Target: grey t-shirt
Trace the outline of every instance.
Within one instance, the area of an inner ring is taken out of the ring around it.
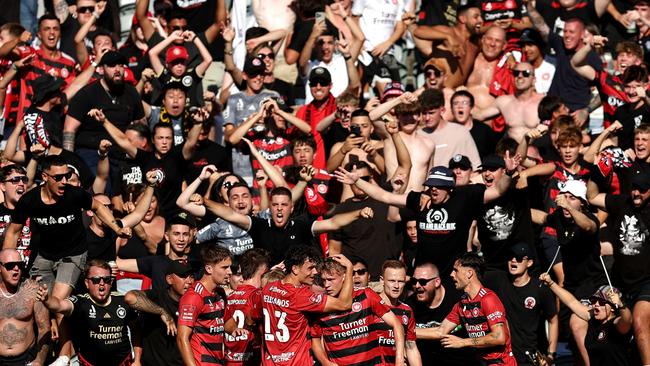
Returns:
[[[229,249],[233,255],[241,255],[246,251],[253,248],[253,240],[248,233],[248,232],[233,224],[221,218],[217,218],[216,220],[198,231],[196,238],[197,245],[209,241],[216,241],[216,243]],[[256,216],[260,218],[267,219],[271,218],[269,209],[259,213]]]
[[[223,113],[224,121],[224,125],[232,124],[235,127],[241,125],[244,120],[253,113],[259,110],[262,102],[266,99],[273,97],[279,98],[279,94],[275,91],[263,90],[259,93],[254,95],[248,95],[244,92],[240,92],[232,95],[228,98],[227,106]],[[245,179],[249,185],[252,184],[253,175],[250,158],[249,154],[245,154],[237,147],[232,147],[232,161],[233,173],[237,174]]]
[[[172,123],[174,142],[174,146],[178,146],[184,143],[183,129],[182,122],[182,116],[177,118],[170,116],[169,117]],[[156,106],[151,106],[151,111],[148,120],[149,128],[153,131],[154,126],[159,122],[160,122],[160,118],[162,107]]]

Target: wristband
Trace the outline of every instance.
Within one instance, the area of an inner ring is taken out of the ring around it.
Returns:
[[[516,172],[516,170],[512,171],[508,171],[506,170],[505,174],[510,177],[512,177]]]
[[[108,155],[108,153],[102,154],[99,149],[97,152],[100,159],[101,160],[105,159]]]
[[[124,228],[124,226],[122,220],[118,220],[120,219],[114,221],[114,223],[120,228]]]
[[[547,352],[547,357],[549,357],[554,360],[555,360],[556,356],[557,356],[557,352]]]
[[[224,54],[232,56],[233,54],[233,50],[228,51],[224,50]]]
[[[99,19],[100,15],[99,13],[95,12],[92,13],[92,14],[95,19]]]
[[[344,16],[343,18],[344,22],[348,19],[348,16]]]
[[[191,42],[194,42],[197,38],[199,36],[195,35],[192,39]]]
[[[16,71],[18,71],[18,66],[14,63],[12,63],[11,68],[15,70]]]
[[[351,59],[351,55],[343,55],[344,60],[347,61]]]
[[[93,61],[90,62],[90,65],[93,67],[97,68],[99,66],[97,62],[93,60]]]

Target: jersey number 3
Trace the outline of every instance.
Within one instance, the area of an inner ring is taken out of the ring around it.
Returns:
[[[282,312],[277,310],[274,311],[275,318],[277,318],[277,322],[273,328],[278,329],[274,332],[272,332],[271,322],[274,321],[266,308],[263,309],[264,319],[264,327],[265,337],[264,335],[266,341],[274,341],[276,340],[283,343],[288,341],[290,337],[289,330],[285,323],[286,316],[286,312]]]

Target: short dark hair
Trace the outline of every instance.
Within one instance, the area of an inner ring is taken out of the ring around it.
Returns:
[[[484,259],[476,253],[472,252],[466,252],[459,255],[456,259],[460,265],[464,267],[471,268],[476,274],[480,280],[483,275],[485,264]]]
[[[0,180],[5,181],[12,173],[16,172],[16,173],[25,175],[27,174],[25,168],[19,165],[15,164],[10,164],[0,168]]]
[[[232,257],[232,255],[228,249],[215,243],[209,242],[202,245],[200,252],[201,260],[204,265],[210,265],[218,263]]]
[[[300,146],[307,146],[311,147],[316,153],[317,145],[317,144],[313,136],[309,135],[298,135],[298,136],[294,138],[291,142],[291,147],[292,151],[295,147]]]
[[[308,260],[318,265],[323,259],[322,253],[312,246],[302,245],[295,245],[288,250],[285,256],[284,261],[285,269],[285,273],[291,273],[293,266],[301,266]]]
[[[104,260],[95,258],[97,259],[91,259],[86,262],[84,266],[84,276],[88,276],[87,275],[92,267],[98,267],[107,270],[111,273],[111,269],[110,265]]]
[[[359,263],[360,264],[364,266],[366,268],[368,268],[368,265],[366,260],[359,256],[350,256],[349,258],[350,262],[354,265]]]
[[[451,98],[450,101],[453,105],[454,98],[455,99],[458,97],[466,97],[468,98],[470,103],[470,107],[473,107],[475,103],[475,99],[471,93],[469,91],[465,90],[459,90],[454,93]]]
[[[169,22],[174,19],[178,19],[185,20],[187,21],[187,17],[181,12],[177,10],[172,10],[167,13],[165,13],[165,19]]]
[[[141,138],[145,138],[149,141],[151,138],[151,132],[149,128],[145,125],[141,123],[135,122],[131,122],[126,128],[126,130],[131,130],[137,132]]]
[[[67,166],[67,162],[59,155],[48,155],[41,159],[40,163],[42,171],[44,171],[48,170],[53,166]]]
[[[173,127],[171,123],[159,122],[158,122],[153,126],[152,131],[153,131],[152,135],[155,135],[158,129],[164,128],[169,129],[172,131],[172,135],[173,133]]]
[[[368,169],[371,174],[372,174],[373,170],[367,162],[359,160],[359,161],[352,162],[348,162],[344,167],[345,170],[350,171],[354,170],[355,168],[358,169]]]
[[[544,96],[538,105],[538,116],[540,121],[546,121],[551,120],[553,113],[557,111],[563,103],[560,97],[556,96]]]
[[[444,96],[441,90],[438,89],[426,88],[418,98],[420,104],[420,108],[422,111],[426,111],[444,106]]]
[[[385,270],[389,268],[394,269],[402,269],[406,271],[407,268],[403,261],[397,260],[386,260],[382,265],[382,271],[381,269],[382,276],[385,272]]]
[[[245,35],[245,40],[248,40],[257,38],[265,35],[269,33],[269,30],[265,28],[261,27],[251,27],[246,30]]]
[[[55,14],[49,13],[44,13],[38,20],[38,28],[36,29],[40,29],[42,22],[43,22],[47,20],[56,20],[60,25],[60,21],[59,19]]]
[[[1,26],[0,27],[0,31],[6,31],[12,36],[17,38],[21,36],[25,29],[21,24],[12,22],[10,23],[6,23]]]
[[[243,187],[247,188],[250,193],[250,186],[244,182],[236,182],[227,189],[227,194],[229,198],[230,196],[230,194],[233,189],[239,187]]]
[[[284,187],[274,187],[276,188],[272,189],[269,195],[269,199],[273,198],[275,196],[287,196],[290,198],[292,197],[292,193],[291,192],[288,188]]]
[[[628,66],[622,76],[623,84],[628,84],[634,82],[642,82],[647,83],[648,79],[648,72],[645,67],[637,65]]]
[[[510,156],[514,156],[516,152],[518,146],[518,142],[512,138],[506,136],[499,140],[496,146],[495,153],[500,156],[504,157],[507,150],[510,154]]]
[[[105,36],[110,38],[114,45],[115,43],[115,41],[112,34],[106,29],[104,28],[97,28],[96,33],[93,35],[92,40],[93,44],[98,36]]]
[[[367,110],[360,108],[358,108],[351,113],[351,118],[360,117],[368,117],[369,119],[369,113]]]
[[[261,248],[253,248],[243,253],[239,258],[239,264],[241,275],[244,280],[248,280],[252,278],[257,270],[263,265],[266,265],[268,269],[270,262],[270,257],[269,252]]]

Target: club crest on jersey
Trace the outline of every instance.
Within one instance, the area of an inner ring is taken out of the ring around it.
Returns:
[[[603,330],[601,330],[598,335],[597,339],[600,341],[602,341],[606,339],[607,337],[607,333]]]
[[[117,316],[122,319],[124,319],[126,316],[127,312],[125,308],[120,305],[119,305],[116,311]]]
[[[362,308],[362,307],[361,303],[357,302],[354,302],[352,305],[352,311],[355,312],[359,312]]]
[[[321,294],[314,294],[308,299],[313,303],[321,303],[323,295]]]
[[[473,308],[471,311],[473,316],[476,317],[479,315],[479,309],[477,308]]]
[[[536,299],[533,297],[527,297],[524,301],[524,305],[526,309],[532,309],[535,307],[536,303]]]
[[[402,315],[402,323],[405,325],[409,324],[408,323],[408,317],[406,315]]]

